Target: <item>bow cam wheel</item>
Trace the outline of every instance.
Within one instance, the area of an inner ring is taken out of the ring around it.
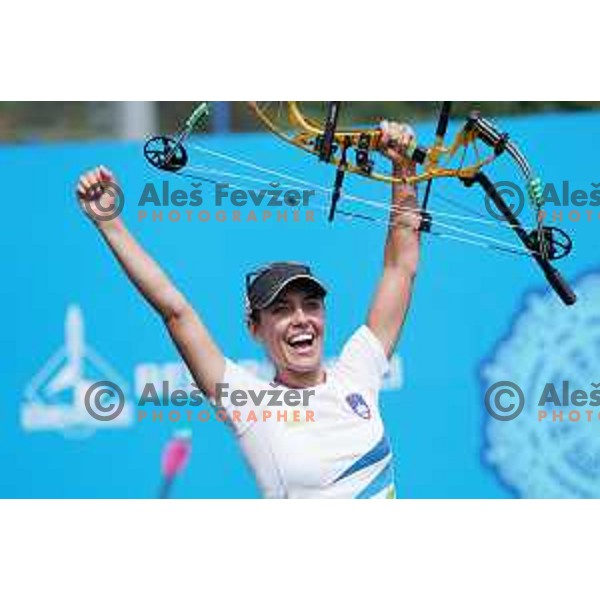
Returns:
[[[156,136],[147,141],[144,147],[144,156],[153,167],[170,172],[177,172],[187,165],[188,159],[187,153],[184,147],[171,138],[166,136]]]

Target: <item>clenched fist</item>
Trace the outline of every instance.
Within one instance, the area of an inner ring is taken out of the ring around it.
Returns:
[[[81,207],[85,214],[94,222],[99,225],[113,221],[118,218],[123,208],[123,194],[113,174],[105,166],[100,166],[83,174],[78,181],[76,194]]]
[[[395,122],[384,121],[380,124],[381,136],[381,144],[380,151],[391,160],[394,166],[394,171],[399,172],[404,176],[409,176],[414,174],[415,170],[415,165],[413,161],[407,157],[407,151],[415,146],[416,137],[412,128],[408,125]]]

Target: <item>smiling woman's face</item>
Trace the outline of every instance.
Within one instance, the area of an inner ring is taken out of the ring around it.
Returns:
[[[325,317],[325,308],[322,296],[311,287],[304,285],[295,286],[292,284],[279,295],[273,304],[259,312],[258,319],[251,324],[252,333],[265,347],[278,372],[290,372],[300,374],[306,374],[321,371],[322,363]]]

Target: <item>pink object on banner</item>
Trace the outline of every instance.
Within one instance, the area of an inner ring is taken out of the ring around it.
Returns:
[[[162,491],[158,497],[168,497],[171,484],[175,477],[183,471],[187,465],[191,452],[191,432],[186,430],[176,433],[174,438],[169,441],[163,450],[162,459],[162,468],[163,482]]]

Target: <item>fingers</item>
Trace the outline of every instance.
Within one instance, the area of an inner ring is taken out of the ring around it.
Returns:
[[[98,172],[100,180],[105,181],[111,182],[115,182],[117,180],[109,169],[102,165],[98,167]]]
[[[404,164],[406,165],[413,163],[407,155],[407,151],[415,145],[416,136],[413,129],[408,125],[395,122],[386,121],[382,121],[380,125],[381,135],[381,144],[380,151],[396,164],[400,165]]]
[[[380,125],[380,127],[382,134],[382,143],[386,146],[395,150],[400,150],[408,148],[413,143],[416,138],[415,134],[412,128],[407,124],[396,123],[396,122],[383,121]]]
[[[101,198],[103,191],[103,185],[101,184],[115,182],[115,178],[111,171],[102,165],[83,174],[78,181],[76,188],[78,197],[83,200],[93,201]]]

